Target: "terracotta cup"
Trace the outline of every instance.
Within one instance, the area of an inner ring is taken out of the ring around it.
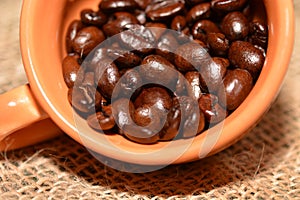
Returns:
[[[68,24],[74,19],[79,19],[80,11],[85,8],[97,8],[99,1],[91,0],[53,0],[49,1],[33,0],[24,0],[21,14],[20,35],[22,57],[29,83],[28,85],[21,86],[0,96],[1,113],[0,118],[0,150],[8,150],[22,147],[54,137],[63,132],[92,151],[115,159],[132,163],[151,165],[156,165],[187,162],[199,159],[216,153],[228,147],[237,141],[255,125],[272,104],[279,91],[288,68],[294,41],[294,25],[293,4],[292,0],[267,0],[263,0],[266,8],[269,31],[269,40],[266,61],[260,76],[252,91],[239,108],[226,119],[213,145],[207,145],[212,131],[207,131],[191,139],[188,146],[182,140],[169,142],[161,142],[151,145],[144,145],[131,142],[119,135],[102,135],[86,127],[78,128],[78,123],[74,119],[75,115],[67,99],[67,88],[63,79],[61,66],[62,60],[66,53],[64,38]],[[180,149],[180,154],[176,153]]]

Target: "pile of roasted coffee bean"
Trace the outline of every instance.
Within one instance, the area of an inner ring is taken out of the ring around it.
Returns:
[[[190,138],[216,124],[232,113],[244,100],[252,89],[259,75],[264,64],[268,38],[267,22],[254,16],[251,0],[101,0],[97,10],[87,9],[81,11],[80,19],[76,19],[69,25],[66,37],[66,47],[68,55],[64,59],[62,65],[64,79],[69,89],[68,96],[71,104],[78,114],[86,119],[90,127],[103,133],[112,134],[120,134],[133,141],[147,144],[181,138]]]

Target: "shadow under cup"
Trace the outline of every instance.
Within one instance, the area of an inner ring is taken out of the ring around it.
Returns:
[[[54,122],[68,135],[91,150],[111,158],[131,163],[150,165],[165,165],[192,161],[221,151],[237,141],[258,122],[262,115],[268,110],[278,93],[285,75],[288,66],[293,44],[293,14],[292,1],[287,1],[283,6],[281,0],[264,0],[267,12],[269,31],[269,42],[265,65],[257,82],[250,94],[237,110],[236,110],[220,124],[191,139],[168,142],[160,142],[156,144],[145,145],[132,142],[119,135],[106,135],[100,134],[89,127],[84,119],[77,118],[67,98],[68,89],[63,79],[61,63],[66,54],[65,41],[66,29],[73,19],[80,19],[80,11],[86,8],[97,9],[99,1],[91,0],[53,0],[49,1],[31,0],[24,0],[21,19],[21,49],[26,72],[32,89],[40,104]]]

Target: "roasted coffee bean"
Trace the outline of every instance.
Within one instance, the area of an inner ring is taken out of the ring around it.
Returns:
[[[224,120],[227,115],[227,111],[218,103],[218,97],[212,94],[203,94],[200,98],[198,102],[200,110],[204,113],[205,119],[209,124],[215,124],[220,122]]]
[[[152,33],[156,40],[159,40],[162,35],[163,35],[167,28],[167,26],[166,25],[162,23],[153,22],[149,22],[145,24],[145,27],[149,28],[149,31],[150,29]]]
[[[254,44],[252,45],[257,45],[265,49],[267,47],[268,39],[268,28],[266,24],[260,21],[254,21],[250,23],[250,28],[249,39],[248,39],[250,43]]]
[[[226,12],[237,11],[243,8],[247,2],[249,0],[212,0],[211,3],[212,9],[216,10],[217,11]]]
[[[171,108],[172,104],[172,99],[170,95],[166,89],[159,87],[152,87],[148,88],[144,88],[134,102],[135,108],[142,107],[140,106],[147,105],[153,107],[161,113],[165,113]]]
[[[90,113],[95,112],[97,106],[99,106],[101,102],[102,97],[101,94],[97,91],[95,87],[93,87],[86,85],[79,85],[81,86],[70,88],[68,91],[68,99],[71,105],[78,111],[82,113]]]
[[[137,25],[128,25],[126,26],[127,30],[120,33],[119,36],[121,45],[129,50],[133,50],[134,51],[142,54],[146,54],[152,52],[156,44],[156,39],[151,30],[143,26]]]
[[[224,58],[216,57],[214,57],[208,65],[203,66],[200,70],[200,81],[201,89],[206,92],[211,93],[216,93],[220,87],[222,83],[222,81],[230,64],[228,60]]]
[[[226,15],[223,19],[221,25],[221,29],[222,31],[229,40],[233,41],[237,40],[241,40],[245,39],[249,32],[249,23],[246,17],[240,12],[236,11],[237,12],[232,12]]]
[[[179,71],[185,72],[188,71],[199,70],[201,66],[207,64],[208,61],[209,63],[210,57],[210,56],[205,48],[197,43],[193,42],[189,42],[178,47],[178,48],[175,52],[175,58],[174,62]]]
[[[191,24],[201,19],[205,19],[209,18],[211,13],[210,10],[210,4],[209,2],[205,2],[205,3],[198,4],[191,8],[187,14],[186,19],[189,24]]]
[[[251,75],[247,70],[239,69],[236,69],[232,70],[228,70],[223,81],[224,87],[224,88],[220,87],[218,94],[220,104],[224,107],[229,111],[234,110],[243,102],[250,92],[253,87],[253,79]]]
[[[153,21],[161,21],[172,18],[178,14],[183,11],[184,7],[184,1],[182,0],[154,0],[146,7],[146,11],[147,17],[151,19]]]
[[[258,49],[250,43],[249,42],[241,41],[236,41],[235,43],[234,41],[230,47],[228,55],[230,61],[233,66],[244,69],[248,70],[254,78],[254,80],[259,74],[264,64],[264,60],[265,60],[264,56],[261,50]]]
[[[133,10],[137,8],[138,8],[138,4],[134,1],[136,0],[102,0],[100,4],[99,3],[99,8],[103,11],[107,13],[110,13],[120,11],[126,11]]]
[[[64,80],[66,84],[69,88],[73,87],[75,82],[79,79],[79,83],[80,82],[82,81],[84,76],[85,75],[81,74],[85,72],[80,73],[80,67],[81,67],[79,63],[80,58],[79,55],[75,54],[71,54],[73,55],[69,55],[64,58],[62,64],[62,68]]]
[[[180,15],[178,15],[174,17],[171,23],[171,29],[176,30],[174,31],[179,31],[179,32],[183,30],[187,25],[187,22],[185,17]]]
[[[181,96],[180,98],[179,96],[179,100],[181,111],[181,119],[183,124],[181,128],[180,133],[183,138],[189,138],[195,136],[203,130],[205,126],[205,120],[204,115],[201,110],[199,110],[198,102],[193,98],[191,97],[185,96]]]
[[[98,26],[99,27],[106,23],[108,19],[106,15],[103,12],[99,11],[98,12],[94,11],[91,9],[85,9],[81,11],[81,21],[86,25]]]
[[[115,88],[115,93],[118,96],[129,98],[131,98],[135,91],[141,86],[143,81],[139,73],[134,69],[128,69],[130,70],[126,70],[126,71],[122,77],[120,78],[119,82]]]
[[[112,60],[108,59],[104,59],[100,62],[99,61],[98,66],[94,69],[96,85],[97,83],[98,87],[98,88],[101,94],[107,99],[111,99],[112,94],[114,89],[120,78],[120,75],[117,67],[113,62]]]
[[[100,131],[104,131],[112,129],[115,125],[115,121],[112,114],[112,110],[111,105],[101,111],[91,115],[87,118],[87,122],[89,126],[96,130]]]
[[[98,47],[92,51],[92,53],[87,57],[83,63],[83,65],[86,69],[88,71],[94,71],[94,70],[98,65],[99,62],[102,62],[102,60],[108,58],[107,52],[107,48],[103,48],[99,46],[100,47]]]
[[[229,41],[225,36],[224,34],[220,33],[208,33],[207,36],[207,43],[209,47],[211,53],[215,55],[216,56],[226,56],[228,52],[229,46]]]
[[[146,57],[145,57],[139,69],[142,78],[151,83],[161,84],[162,85],[168,88],[173,88],[173,85],[175,85],[177,78],[178,73],[173,64],[164,58],[158,55],[150,55]]]
[[[193,5],[191,6],[196,5],[198,4],[206,1],[207,0],[185,0],[185,2],[189,5]]]
[[[96,27],[92,26],[91,26],[83,28],[79,31],[73,41],[72,46],[75,52],[80,55],[85,56],[89,54],[93,49],[103,41],[105,40],[105,38],[104,34],[101,30]]]
[[[133,119],[134,109],[135,111],[134,106],[130,99],[125,98],[121,98],[112,102],[112,110],[113,116],[117,125],[120,129],[124,129],[125,126],[130,126],[134,124]]]
[[[73,51],[73,46],[72,48],[73,43],[73,39],[74,40],[76,36],[79,31],[80,30],[84,27],[83,23],[79,20],[73,20],[69,26],[66,34],[66,48],[68,53],[74,52]]]
[[[132,52],[124,50],[120,48],[111,48],[107,49],[107,54],[110,58],[115,61],[120,69],[126,68],[129,68],[137,66],[141,63],[142,59],[139,56]]]
[[[109,37],[120,33],[126,29],[126,25],[131,24],[139,24],[139,22],[136,17],[132,14],[128,12],[117,12],[113,14],[113,20],[110,21],[104,25],[103,26],[103,30],[106,35],[109,36]]]
[[[149,125],[154,120],[158,120],[154,118],[159,118],[156,109],[153,109],[151,106],[147,105],[143,105],[143,106],[136,108],[134,112],[133,119],[135,123],[139,126],[143,126],[144,127]]]
[[[161,37],[157,43],[157,47],[155,51],[155,53],[163,57],[169,61],[172,62],[174,61],[174,54],[179,45],[177,40],[173,34],[169,32],[161,36]]]
[[[191,32],[193,36],[194,39],[198,39],[204,42],[206,42],[207,34],[210,33],[217,33],[221,32],[218,26],[213,22],[209,20],[205,19],[204,20],[200,20],[195,23],[191,30]]]
[[[143,144],[153,144],[157,142],[158,142],[159,138],[160,125],[157,125],[153,123],[151,127],[143,127],[132,125],[125,125],[123,129],[124,135],[129,139],[135,142]]]
[[[173,104],[169,112],[168,112],[166,121],[162,130],[160,133],[160,140],[165,141],[171,140],[175,138],[178,135],[181,122],[181,111],[180,104],[177,97],[176,97],[174,98],[173,99]]]
[[[184,76],[180,73],[178,73],[178,78],[176,84],[174,95],[177,97],[182,96],[187,96],[187,95],[192,93],[191,88],[192,87],[188,87],[188,83]]]
[[[135,0],[135,1],[139,6],[140,9],[145,10],[147,6],[151,3],[152,0]]]
[[[191,92],[190,96],[196,99],[197,100],[199,99],[202,93],[201,91],[200,84],[200,75],[198,71],[190,71],[185,74],[185,77],[191,88]]]

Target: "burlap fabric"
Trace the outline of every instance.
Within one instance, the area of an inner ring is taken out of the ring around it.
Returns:
[[[10,152],[0,153],[0,199],[122,199],[250,199],[300,199],[300,97],[299,93],[300,83],[300,69],[299,65],[300,59],[300,26],[297,26],[297,31],[295,48],[289,71],[281,92],[275,103],[259,124],[239,142],[222,152],[214,156],[192,163],[170,166],[155,172],[140,174],[133,174],[121,172],[105,166],[95,159],[86,149],[69,138],[65,136],[33,146]],[[27,82],[21,61],[18,39],[18,24],[21,0],[0,0],[0,93],[1,93]],[[300,24],[300,0],[295,0],[295,13],[298,20],[297,24]]]

